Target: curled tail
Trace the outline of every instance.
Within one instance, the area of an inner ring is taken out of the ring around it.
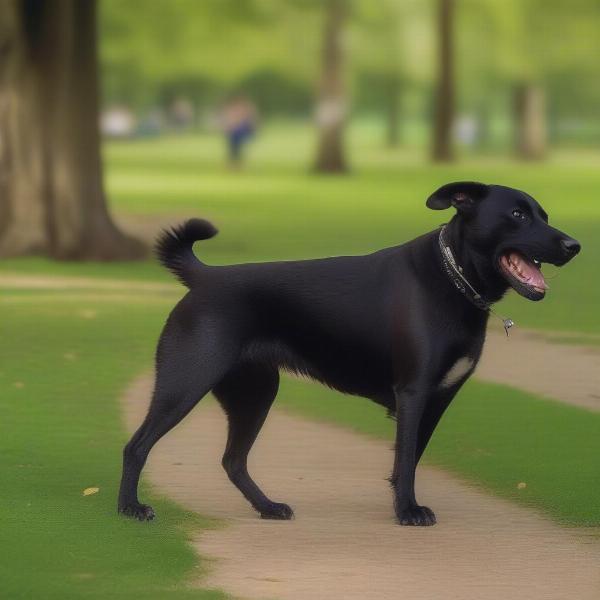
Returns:
[[[205,220],[199,219],[190,219],[183,224],[163,232],[156,243],[156,254],[160,262],[176,276],[186,287],[191,287],[194,280],[194,275],[203,264],[195,256],[192,249],[195,241],[209,239],[216,235],[218,231],[212,224]]]

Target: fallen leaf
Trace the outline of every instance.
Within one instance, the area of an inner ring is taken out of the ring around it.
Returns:
[[[97,487],[89,487],[85,489],[84,489],[82,493],[85,496],[87,496],[95,494],[99,492],[99,488]]]

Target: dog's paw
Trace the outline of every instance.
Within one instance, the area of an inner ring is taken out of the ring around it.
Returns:
[[[415,526],[430,526],[436,524],[436,519],[435,515],[431,509],[425,506],[418,506],[414,505],[397,511],[397,518],[400,525]]]
[[[271,502],[270,504],[260,509],[260,515],[262,519],[283,520],[291,520],[294,516],[293,510],[289,505],[282,503]]]
[[[140,521],[152,521],[155,517],[155,513],[151,506],[138,503],[131,503],[119,507],[119,513],[132,518],[136,519]]]

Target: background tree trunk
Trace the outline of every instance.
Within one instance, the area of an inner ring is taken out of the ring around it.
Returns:
[[[1,96],[7,99],[5,117],[0,123],[4,152],[0,161],[5,177],[6,194],[0,198],[6,219],[0,227],[0,255],[43,254],[61,259],[84,259],[107,260],[141,258],[147,251],[141,243],[121,233],[114,224],[108,211],[103,186],[98,125],[99,91],[96,40],[96,4],[94,0],[38,0],[3,0],[1,11],[7,25],[0,31],[9,49],[0,56]]]
[[[394,75],[390,75],[387,84],[387,146],[396,148],[399,144],[400,138],[400,91],[401,87],[399,78]]]
[[[322,60],[322,68],[320,88],[320,94],[317,107],[317,122],[319,129],[319,136],[315,170],[321,172],[343,172],[347,170],[347,166],[345,158],[343,137],[345,125],[347,108],[343,78],[343,62],[342,33],[347,10],[346,0],[327,0],[327,11],[323,37]]]
[[[478,129],[479,133],[477,137],[477,145],[480,149],[487,150],[491,149],[492,139],[492,112],[487,102],[483,102],[477,111],[478,119]]]
[[[529,82],[516,85],[514,96],[514,113],[516,152],[520,158],[530,160],[537,160],[542,158],[546,155],[547,137],[545,96],[542,88]]]
[[[453,34],[454,0],[438,0],[437,26],[438,30],[438,68],[437,87],[435,97],[435,108],[432,153],[433,161],[451,161],[454,157],[452,137],[455,103],[453,51]]]
[[[0,60],[2,111],[0,137],[2,141],[1,179],[3,188],[0,202],[3,219],[0,223],[0,255],[14,255],[44,252],[46,244],[45,209],[40,197],[42,184],[43,156],[41,141],[43,137],[37,98],[38,91],[33,70],[28,67],[28,47],[25,42],[24,3],[19,0],[0,1],[1,45],[3,50]]]

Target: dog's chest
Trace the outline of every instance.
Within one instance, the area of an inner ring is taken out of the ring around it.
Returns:
[[[445,373],[440,382],[439,387],[443,389],[451,387],[459,382],[468,374],[473,370],[475,363],[474,359],[468,356],[464,356],[457,359],[450,369]]]

